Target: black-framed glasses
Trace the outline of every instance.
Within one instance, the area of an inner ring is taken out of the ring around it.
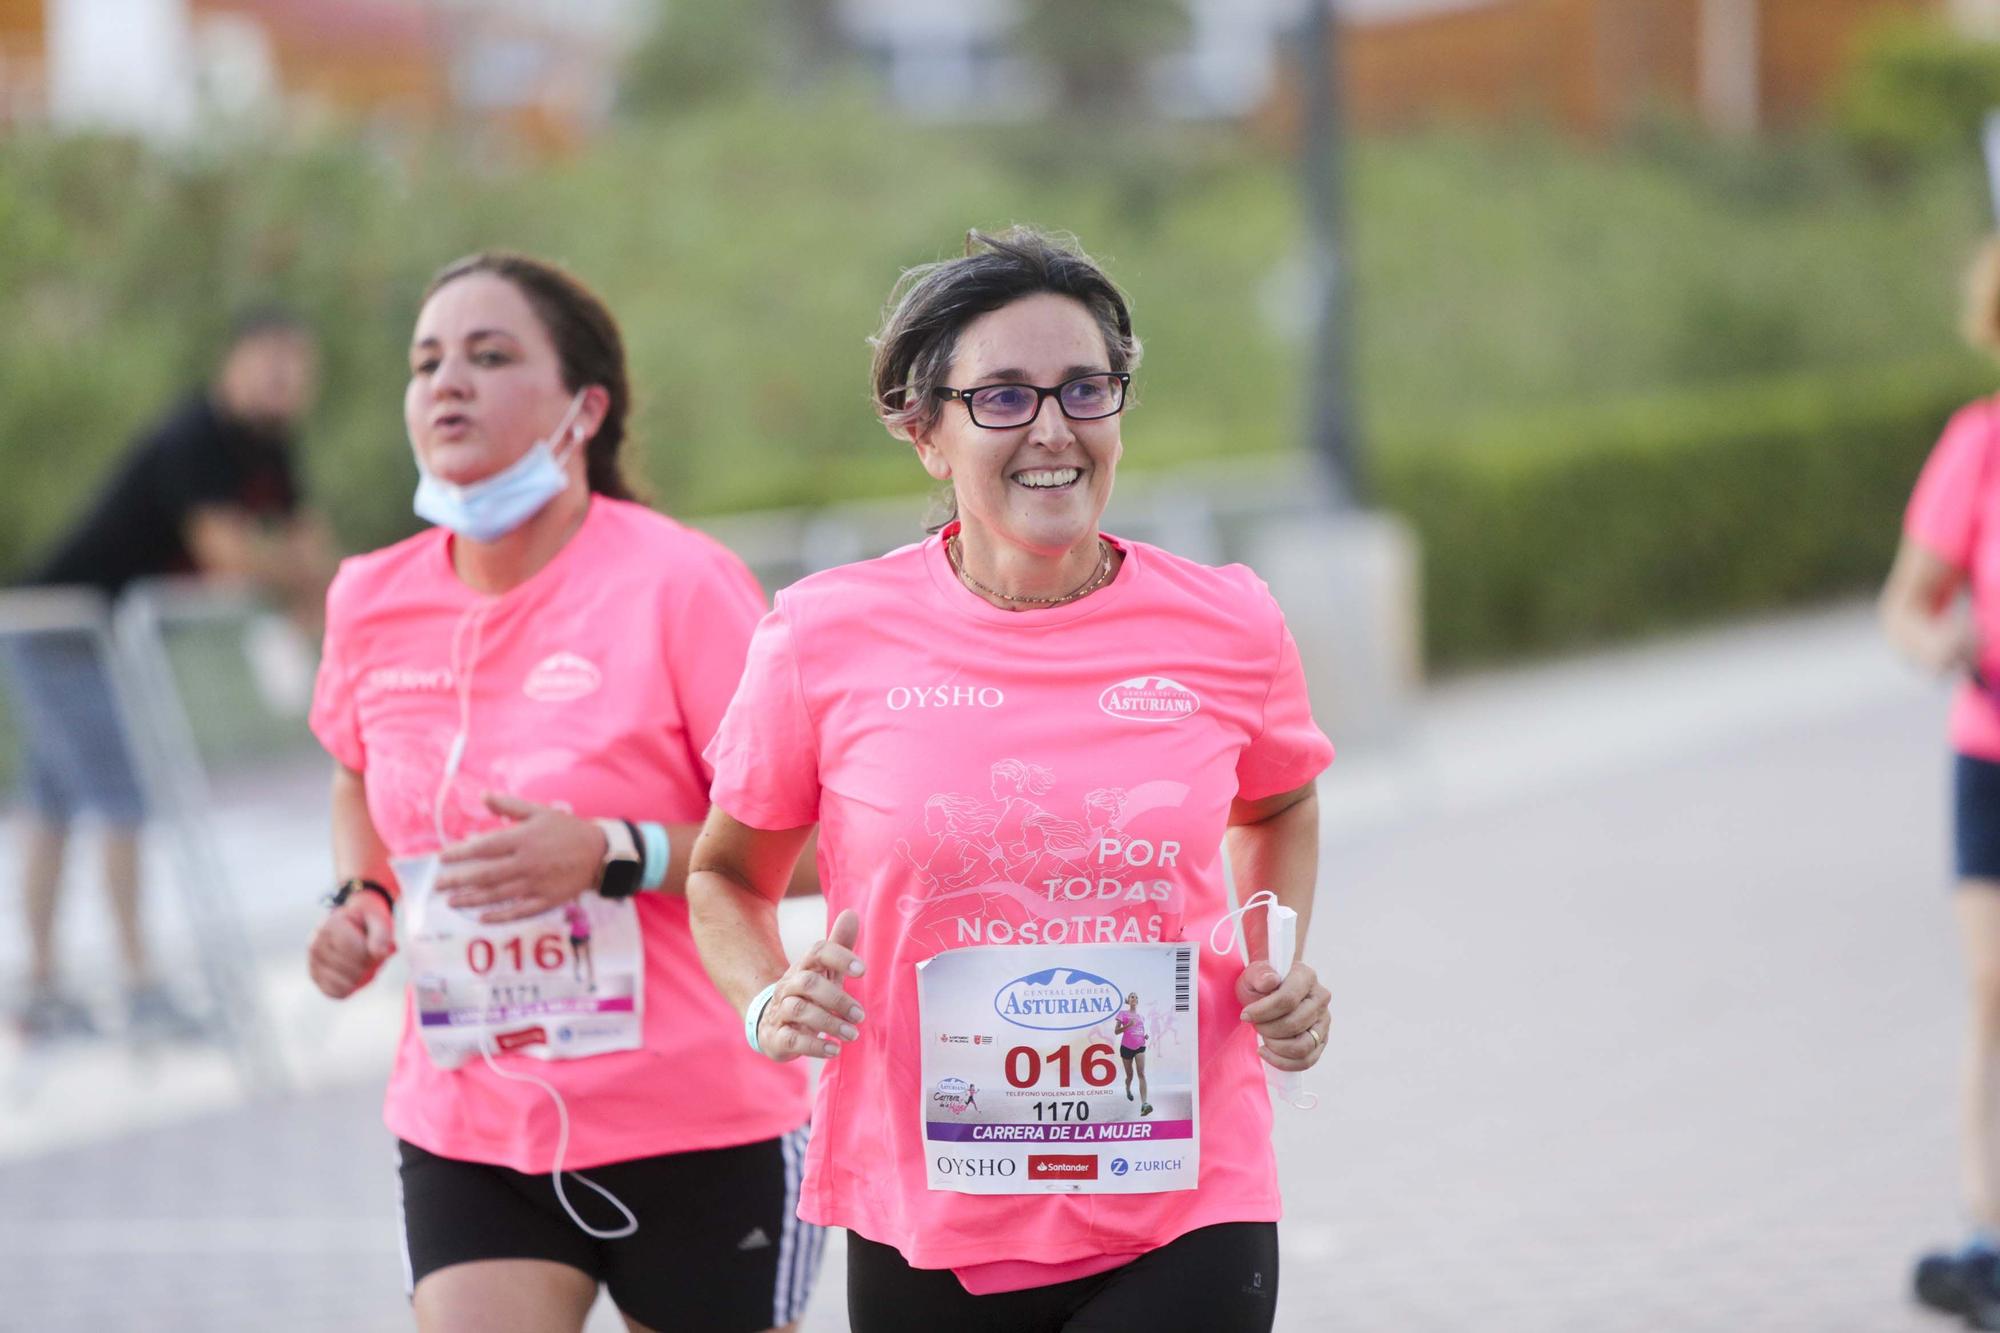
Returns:
[[[1131,376],[1128,372],[1097,372],[1073,377],[1051,388],[1021,383],[990,384],[971,389],[937,388],[937,397],[964,402],[973,425],[989,429],[1007,429],[1027,425],[1039,415],[1044,400],[1054,396],[1063,415],[1073,421],[1095,420],[1115,415],[1122,409]]]

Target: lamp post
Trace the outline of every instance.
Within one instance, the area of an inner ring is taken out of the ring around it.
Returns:
[[[1354,440],[1346,342],[1346,289],[1340,187],[1342,156],[1339,97],[1339,33],[1332,0],[1309,0],[1298,40],[1304,108],[1300,168],[1304,207],[1308,271],[1313,287],[1311,348],[1308,360],[1307,411],[1308,442],[1319,464],[1326,508],[1337,511],[1356,509],[1364,500],[1364,485]]]

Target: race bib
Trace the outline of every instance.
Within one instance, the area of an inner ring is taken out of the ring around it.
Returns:
[[[573,1059],[640,1047],[643,1006],[643,950],[635,905],[586,892],[569,904],[530,919],[494,926],[453,909],[434,888],[439,863],[434,855],[392,861],[402,890],[398,914],[405,937],[401,946],[410,968],[418,1029],[432,1062],[451,1069],[476,1056],[487,1041],[497,1053],[526,1053],[545,1059]]]
[[[928,1188],[974,1194],[1066,1192],[1143,1193],[1195,1188],[1198,1176],[1197,999],[1194,944],[1156,944],[970,947],[950,950],[918,964],[923,1121]]]

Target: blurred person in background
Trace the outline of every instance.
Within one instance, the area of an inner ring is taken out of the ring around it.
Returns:
[[[1121,453],[1124,398],[1140,353],[1125,299],[1103,270],[1064,239],[1018,229],[969,239],[965,256],[906,273],[875,343],[874,397],[881,420],[951,492],[954,519],[923,543],[811,576],[782,593],[752,642],[743,681],[710,750],[717,774],[688,889],[704,963],[744,1017],[746,1040],[771,1060],[824,1059],[801,1215],[848,1229],[848,1314],[856,1332],[1092,1329],[1252,1333],[1272,1327],[1278,1278],[1279,1187],[1264,1066],[1299,1072],[1318,1062],[1329,1023],[1328,994],[1307,964],[1274,967],[1254,917],[1250,964],[1210,943],[1230,920],[1223,857],[1240,885],[1308,916],[1317,876],[1317,779],[1333,751],[1311,718],[1297,648],[1268,589],[1245,567],[1210,568],[1099,530]],[[1161,973],[1200,1043],[1152,1034],[1150,1107],[1128,1103],[1115,1086],[1113,1019],[1126,994],[1112,979]],[[781,947],[776,906],[813,826],[833,929],[793,965]],[[971,844],[983,869],[954,885],[927,871],[948,842]]]
[[[344,562],[328,593],[327,630],[311,725],[336,761],[331,805],[338,890],[307,954],[311,979],[336,1000],[366,984],[401,940],[413,987],[384,1113],[398,1141],[406,1268],[419,1328],[483,1333],[581,1329],[602,1283],[631,1328],[746,1333],[793,1324],[811,1292],[822,1236],[794,1214],[808,1108],[807,1076],[746,1049],[739,1018],[703,976],[689,928],[685,857],[707,808],[710,770],[702,755],[732,694],[765,599],[753,576],[726,548],[635,501],[620,464],[632,398],[620,331],[601,301],[567,273],[527,256],[482,253],[447,266],[425,292],[411,344],[404,419],[418,465],[417,513],[437,525],[409,540]]]
[[[271,307],[249,310],[235,321],[215,376],[139,437],[78,523],[20,583],[29,587],[89,586],[115,599],[134,580],[185,573],[238,583],[280,603],[304,624],[315,626],[334,559],[326,526],[303,502],[292,451],[296,434],[317,396],[317,351],[313,335],[293,313]],[[103,820],[103,869],[124,970],[128,1030],[140,1036],[190,1037],[201,1032],[157,973],[141,922],[139,833],[145,813],[138,779],[106,670],[91,638],[76,633],[23,636],[6,652],[7,674],[25,744],[23,896],[30,949],[30,974],[19,1026],[30,1040],[92,1034],[97,1026],[87,1006],[61,983],[55,938],[58,901],[72,821],[81,812]]]
[[[1884,628],[1893,645],[1913,663],[1958,681],[1947,728],[1954,768],[1955,912],[1969,975],[1971,1010],[1961,1077],[1961,1190],[1970,1233],[1958,1249],[1920,1257],[1912,1281],[1919,1301],[1981,1329],[2000,1329],[2000,399],[1986,398],[1964,407],[1950,420],[1920,473],[1906,511],[1900,545],[1880,600]],[[1969,278],[1965,332],[1977,346],[2000,354],[2000,237],[1985,248]]]

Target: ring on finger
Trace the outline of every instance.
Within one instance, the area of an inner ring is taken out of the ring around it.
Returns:
[[[1315,1028],[1308,1028],[1307,1033],[1313,1040],[1315,1051],[1323,1044]]]

